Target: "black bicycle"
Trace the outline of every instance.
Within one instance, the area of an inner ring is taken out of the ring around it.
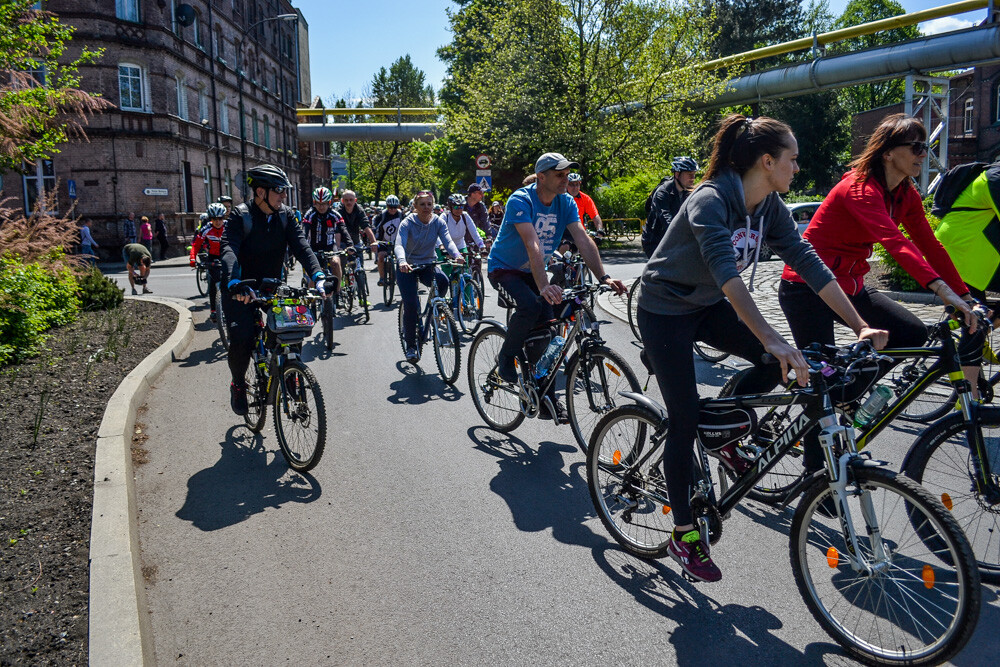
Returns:
[[[214,293],[214,301],[216,305],[215,318],[215,325],[224,349],[228,351],[230,345],[230,341],[228,327],[223,306],[224,292],[221,279],[222,267],[221,259],[214,259],[209,262],[208,271],[214,272],[218,279],[214,280],[211,288]]]
[[[642,342],[641,334],[638,327],[637,320],[638,306],[639,296],[641,292],[641,279],[636,279],[631,286],[628,292],[627,303],[628,323],[631,331],[636,341]],[[718,363],[729,357],[729,353],[718,350],[700,341],[693,342],[693,348],[696,354],[703,359],[711,363]]]
[[[248,411],[244,418],[248,428],[260,433],[266,420],[267,406],[272,405],[278,443],[290,467],[303,473],[318,465],[326,444],[326,416],[324,400],[317,380],[312,372],[300,358],[302,342],[310,333],[315,323],[310,306],[322,300],[324,296],[313,290],[293,288],[273,279],[263,279],[259,295],[251,288],[258,282],[253,280],[240,281],[235,287],[248,286],[253,305],[257,306],[256,341],[246,375]]]
[[[370,321],[370,308],[367,278],[363,262],[363,255],[361,246],[353,246],[337,253],[348,258],[346,264],[353,264],[353,266],[344,266],[341,290],[341,300],[345,310],[349,314],[353,313],[355,297],[358,303],[363,309],[366,323]]]
[[[314,319],[319,319],[326,351],[332,351],[334,339],[334,319],[336,315],[336,305],[334,293],[328,291],[318,305],[311,306]],[[321,267],[328,279],[335,274],[329,269],[332,263],[339,253],[331,251],[316,251],[316,255]],[[303,276],[302,281],[302,289],[308,288],[308,280]]]
[[[418,359],[421,354],[423,346],[430,338],[432,342],[438,369],[442,380],[448,384],[454,384],[460,373],[461,348],[460,335],[457,324],[446,299],[437,293],[437,281],[433,279],[423,312],[417,316],[416,340]],[[406,344],[403,325],[404,307],[398,308],[398,331],[401,347],[405,356]],[[410,267],[413,273],[425,268],[438,265],[442,263],[436,261]]]
[[[196,278],[196,286],[200,296],[205,296],[208,291],[208,252],[198,252],[195,268]]]
[[[386,307],[391,306],[394,298],[396,283],[395,275],[396,271],[396,260],[392,243],[382,241],[378,243],[378,251],[387,253],[383,263],[385,277],[383,279],[382,291],[383,297],[383,302]]]
[[[853,383],[869,364],[884,360],[865,342],[830,352],[823,350],[804,350],[809,367],[809,388],[793,388],[789,393],[739,396],[700,400],[696,454],[690,462],[696,475],[690,502],[701,536],[712,545],[721,537],[724,519],[807,432],[818,425],[825,466],[795,487],[799,502],[791,521],[789,557],[798,589],[815,619],[852,657],[870,664],[928,665],[942,663],[958,653],[972,636],[979,614],[981,599],[980,579],[971,547],[953,515],[923,487],[857,451],[853,428],[841,425],[831,394]],[[619,407],[604,417],[594,431],[587,460],[588,487],[599,518],[615,540],[627,551],[645,559],[665,556],[673,525],[663,472],[667,426],[666,409],[639,393],[625,393],[636,403]],[[795,403],[807,406],[788,426],[777,432],[743,474],[732,478],[720,470],[717,495],[708,452],[752,437],[761,428],[754,409]]]
[[[505,382],[497,375],[497,357],[506,337],[506,328],[499,322],[487,319],[471,344],[468,363],[468,379],[475,407],[485,422],[496,431],[509,432],[518,427],[526,417],[537,418],[544,402],[551,416],[557,414],[550,396],[565,361],[566,397],[567,415],[575,437],[583,451],[587,450],[591,434],[599,419],[618,405],[621,391],[640,392],[641,385],[627,362],[617,353],[608,347],[600,336],[599,323],[588,303],[595,293],[612,290],[606,285],[582,285],[563,291],[563,301],[556,320],[536,326],[527,339],[517,364],[519,379],[515,386]],[[540,367],[540,363],[547,355],[551,359]],[[553,335],[562,329],[566,335]]]

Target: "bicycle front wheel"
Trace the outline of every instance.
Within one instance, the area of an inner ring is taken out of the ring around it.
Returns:
[[[386,307],[391,305],[394,297],[395,285],[394,267],[391,261],[387,260],[385,262],[385,276],[382,289],[383,295],[383,302]]]
[[[366,323],[370,321],[370,314],[369,310],[370,306],[369,301],[369,294],[367,282],[367,276],[363,270],[359,270],[356,275],[356,281],[358,296],[358,302],[363,308]]]
[[[321,312],[321,323],[325,347],[328,352],[332,352],[333,346],[333,335],[334,329],[333,325],[334,315],[333,297],[328,297],[322,301]]]
[[[196,285],[200,296],[204,296],[207,294],[208,280],[208,274],[207,270],[203,265],[199,265],[196,270]]]
[[[638,302],[641,289],[640,288],[641,279],[636,279],[629,289],[627,301],[628,323],[634,337],[637,341],[641,342],[642,338],[638,327],[637,320]]]
[[[353,281],[348,281],[343,287],[341,291],[341,298],[344,309],[348,314],[352,314],[354,306],[355,288]]]
[[[267,382],[263,372],[258,367],[256,358],[252,355],[245,377],[248,407],[248,412],[244,417],[245,424],[254,432],[258,433],[262,430],[266,420],[267,400]]]
[[[640,456],[644,452],[661,445],[664,432],[659,415],[643,405],[630,404],[619,407],[605,415],[595,428],[587,453],[587,481],[594,507],[602,523],[617,543],[630,553],[644,559],[660,558],[666,555],[673,525],[664,477],[661,470],[662,452],[649,456]]]
[[[274,399],[275,430],[281,450],[290,467],[300,472],[308,471],[317,465],[325,448],[326,432],[326,416],[324,402],[319,385],[312,371],[304,364],[296,360],[288,360],[284,365]]]
[[[501,327],[491,325],[482,329],[470,345],[467,372],[470,392],[477,411],[483,420],[493,429],[505,433],[512,431],[522,423],[525,417],[521,409],[518,388],[502,381],[497,374],[497,357],[507,335]]]
[[[483,302],[481,289],[478,284],[471,280],[467,280],[464,285],[458,310],[458,322],[463,332],[473,336],[478,327],[482,318]]]
[[[459,330],[452,313],[444,304],[435,302],[432,306],[433,346],[438,369],[442,379],[448,384],[454,384],[460,373],[461,346]]]
[[[223,306],[223,293],[219,281],[214,286],[216,309],[216,326],[223,348],[228,351],[230,341],[228,327]]]
[[[907,458],[903,472],[922,486],[949,509],[969,540],[983,580],[995,584],[1000,583],[1000,505],[993,504],[976,489],[976,476],[970,452],[967,431],[959,412],[939,421],[926,431],[915,441]],[[979,411],[980,422],[975,435],[980,438],[991,472],[991,483],[995,487],[1000,481],[1000,407],[981,407]]]
[[[832,493],[827,480],[820,480],[805,491],[791,522],[790,564],[799,590],[816,621],[855,659],[878,665],[938,665],[959,653],[973,633],[980,611],[980,581],[971,550],[954,517],[920,485],[887,469],[854,467],[847,485],[847,515],[860,548],[855,552],[832,506]]]
[[[602,345],[583,353],[577,351],[566,366],[566,404],[569,421],[575,437],[583,452],[587,452],[590,439],[599,420],[620,404],[628,401],[619,395],[620,391],[641,392],[641,384],[628,364],[619,354]]]
[[[405,357],[406,349],[406,343],[404,333],[403,319],[404,315],[404,307],[402,303],[398,309],[397,323],[398,321],[398,336],[402,351]],[[419,320],[418,322],[418,329],[419,327]]]

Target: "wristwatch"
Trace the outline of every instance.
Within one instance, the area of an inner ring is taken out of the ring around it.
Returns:
[[[611,278],[610,274],[605,274],[599,278],[599,282],[602,283],[606,280],[610,279]]]

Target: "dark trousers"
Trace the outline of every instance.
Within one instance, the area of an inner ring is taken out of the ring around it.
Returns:
[[[763,365],[761,359],[765,351],[762,344],[739,318],[729,302],[725,300],[711,306],[684,315],[663,315],[651,313],[640,307],[638,311],[638,324],[648,358],[653,370],[668,413],[669,425],[665,443],[664,472],[667,489],[676,525],[692,524],[690,497],[693,481],[693,456],[699,412],[699,399],[693,354],[693,342],[700,341],[751,362],[755,366],[735,388],[735,394],[764,393],[774,388],[781,380],[780,365]]]
[[[159,245],[161,257],[161,261],[162,260],[166,259],[169,246],[169,242],[165,236],[157,237],[157,241]]]
[[[210,262],[207,268],[208,282],[208,290],[211,312],[215,312],[218,306],[216,298],[216,286],[221,279],[221,266],[216,265]]]
[[[416,328],[418,319],[420,315],[420,307],[418,291],[418,281],[429,288],[432,284],[432,280],[436,281],[438,296],[445,296],[448,292],[448,279],[437,266],[426,266],[421,270],[408,273],[398,272],[396,276],[396,281],[399,288],[403,310],[403,324],[404,338],[407,348],[416,348]]]
[[[490,282],[498,291],[502,289],[517,306],[509,321],[506,337],[499,354],[512,358],[519,354],[530,332],[538,323],[554,319],[554,312],[551,304],[539,298],[539,291],[531,273],[499,270],[489,273]]]
[[[251,356],[256,339],[256,326],[257,320],[256,307],[251,305],[242,303],[230,298],[227,287],[223,286],[222,295],[222,306],[225,314],[227,327],[229,331],[230,343],[227,360],[234,384],[240,385],[244,383]]]

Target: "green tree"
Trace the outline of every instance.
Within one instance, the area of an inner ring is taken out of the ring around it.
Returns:
[[[73,28],[59,22],[53,13],[32,9],[36,3],[31,0],[3,0],[0,4],[0,82],[0,158],[0,171],[21,171],[24,163],[33,163],[40,158],[48,158],[58,152],[57,145],[71,139],[86,139],[83,128],[88,116],[113,105],[79,89],[78,66],[94,61],[101,53],[84,47],[76,59],[67,57],[67,46],[74,32]]]
[[[899,79],[880,83],[855,85],[840,90],[840,99],[849,119],[851,115],[864,111],[901,102],[905,93],[903,80]],[[835,23],[834,28],[839,29],[887,18],[905,13],[904,8],[894,0],[851,0]],[[917,26],[906,26],[846,40],[831,45],[829,49],[830,54],[857,51],[916,38],[921,35]]]
[[[711,44],[711,54],[716,58],[735,54],[796,39],[801,36],[804,16],[801,0],[707,0],[703,10],[706,16],[714,16],[715,25],[718,30]],[[754,69],[762,69],[760,61]]]

